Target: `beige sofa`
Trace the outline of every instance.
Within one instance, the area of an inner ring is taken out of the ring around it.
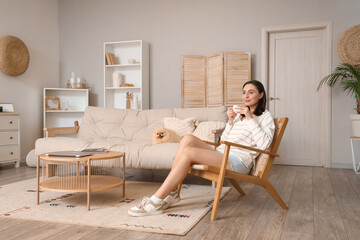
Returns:
[[[226,111],[226,107],[201,108],[153,109],[140,111],[94,107],[87,107],[84,114],[80,127],[64,128],[48,128],[46,133],[48,137],[37,140],[35,146],[35,155],[43,154],[47,152],[67,150],[73,150],[77,148],[87,148],[106,147],[113,151],[120,151],[126,153],[126,167],[137,169],[170,169],[172,164],[173,158],[178,147],[178,143],[167,143],[152,145],[152,134],[156,128],[163,126],[164,119],[168,117],[182,119],[195,118],[198,124],[202,122],[217,122],[226,123],[227,119]],[[77,132],[76,138],[55,136],[60,132]],[[223,129],[211,129],[214,139],[220,136]]]

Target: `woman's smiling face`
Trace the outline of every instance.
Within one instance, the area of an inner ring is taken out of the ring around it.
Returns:
[[[242,94],[242,100],[243,100],[245,105],[251,108],[255,108],[257,105],[259,101],[263,96],[263,93],[260,94],[256,86],[252,84],[248,84],[244,86]]]

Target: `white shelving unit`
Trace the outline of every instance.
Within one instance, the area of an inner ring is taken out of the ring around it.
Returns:
[[[43,123],[44,127],[69,127],[74,126],[74,121],[78,121],[80,125],[86,106],[87,107],[89,104],[89,90],[87,89],[56,88],[44,88],[43,105]],[[60,110],[46,110],[45,105],[45,97],[48,96],[59,97],[60,101]],[[63,108],[68,108],[67,110]]]
[[[115,108],[126,109],[126,92],[133,92],[133,100],[138,98],[138,107],[134,109],[140,110],[149,108],[149,45],[141,40],[136,40],[132,41],[108,42],[104,43],[104,106],[110,108]],[[122,76],[122,83],[134,84],[134,87],[113,87],[113,72],[120,72]],[[114,65],[107,65],[106,57],[106,53],[113,53],[118,64]],[[135,59],[135,64],[129,64],[129,59]]]

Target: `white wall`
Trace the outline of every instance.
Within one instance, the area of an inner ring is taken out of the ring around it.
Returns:
[[[59,87],[59,49],[58,4],[58,0],[0,0],[0,37],[11,35],[18,37],[26,44],[30,54],[30,62],[27,71],[22,75],[15,77],[10,76],[0,71],[0,102],[10,102],[14,103],[15,111],[20,113],[21,129],[21,157],[25,158],[28,152],[34,148],[35,139],[42,137],[42,93],[44,87]]]
[[[253,56],[253,79],[260,79],[261,55],[261,28],[265,26],[312,23],[331,20],[333,24],[333,52],[332,61],[333,68],[340,62],[336,50],[336,45],[339,38],[345,30],[360,23],[359,18],[360,0],[301,0],[259,0],[255,1],[245,0],[184,0],[180,1],[158,0],[102,0],[61,0],[59,4],[60,10],[60,76],[61,86],[64,86],[72,70],[89,82],[92,88],[90,105],[103,106],[103,42],[140,39],[150,42],[150,107],[155,108],[180,107],[181,103],[181,74],[180,70],[181,62],[181,55],[188,54],[207,55],[223,51],[250,51]],[[351,127],[348,115],[354,112],[354,101],[351,97],[344,94],[339,86],[332,90],[332,156],[333,166],[339,167],[350,166],[351,160],[349,141],[351,133]]]

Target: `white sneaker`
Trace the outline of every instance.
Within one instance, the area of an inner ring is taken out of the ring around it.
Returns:
[[[132,216],[138,217],[145,216],[153,215],[162,214],[165,208],[164,207],[166,203],[163,200],[160,204],[156,204],[151,201],[150,198],[146,197],[145,196],[139,206],[135,206],[128,210],[128,214]]]
[[[170,206],[179,202],[181,199],[179,194],[178,191],[173,192],[175,193],[169,193],[169,195],[163,200],[166,204],[164,205],[164,209],[166,209]]]

